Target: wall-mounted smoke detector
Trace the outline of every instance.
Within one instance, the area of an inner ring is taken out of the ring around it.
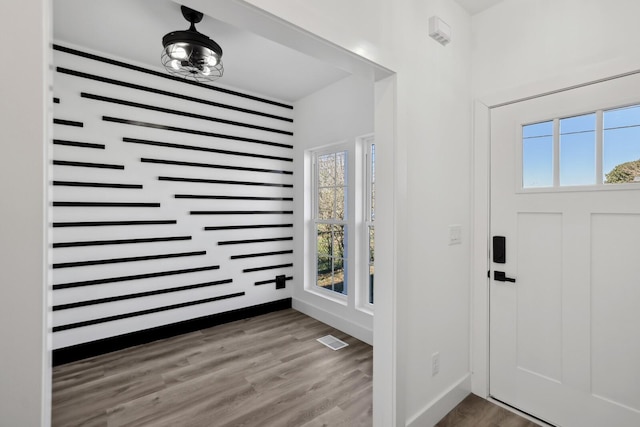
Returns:
[[[437,41],[444,46],[448,44],[451,40],[451,27],[441,19],[437,16],[433,16],[429,18],[429,36]]]

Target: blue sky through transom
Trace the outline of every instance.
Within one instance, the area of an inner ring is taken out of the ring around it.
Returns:
[[[560,119],[560,186],[596,185],[595,165],[596,161],[596,113],[582,115]],[[640,105],[603,111],[603,178],[618,164],[640,159]],[[548,187],[553,186],[553,120],[523,126],[523,188]]]

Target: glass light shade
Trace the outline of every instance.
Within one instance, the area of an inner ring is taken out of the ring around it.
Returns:
[[[219,62],[219,58],[214,54],[208,57],[207,58],[207,64],[210,66],[215,67]]]
[[[169,45],[166,49],[168,54],[171,58],[179,60],[183,60],[187,58],[188,57],[187,50],[180,44],[174,44],[173,45]]]

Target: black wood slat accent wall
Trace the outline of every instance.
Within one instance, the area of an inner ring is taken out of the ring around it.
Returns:
[[[72,70],[62,67],[57,67],[56,70],[59,73],[66,74],[123,87],[162,95],[221,108],[270,118],[287,122],[293,122],[293,119],[286,117],[265,113],[263,112],[221,103],[205,99],[188,96],[180,93],[176,93],[127,82]]]
[[[193,84],[160,71],[160,67],[145,67],[101,54],[55,44],[54,49],[54,87],[51,192],[51,262],[53,301],[53,349],[61,350],[149,330],[280,301],[291,297],[291,288],[276,289],[293,278],[292,222],[295,178],[293,170],[293,111],[289,104],[217,85]]]

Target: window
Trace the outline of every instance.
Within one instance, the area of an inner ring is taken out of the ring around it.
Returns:
[[[366,239],[365,246],[367,253],[365,266],[366,270],[365,274],[368,280],[367,293],[369,305],[374,303],[374,275],[375,269],[374,265],[375,255],[375,230],[374,226],[375,216],[375,144],[372,137],[365,140],[365,168],[366,172],[365,185],[365,226],[366,230],[364,234]]]
[[[348,293],[347,257],[348,251],[347,227],[348,217],[347,205],[348,187],[347,177],[348,153],[346,150],[332,152],[318,153],[314,155],[314,215],[316,258],[316,278],[315,283],[317,287],[345,295]]]
[[[610,110],[603,112],[603,179],[605,184],[614,184],[638,182],[640,175],[640,105]]]
[[[367,134],[349,143],[343,143],[308,152],[311,168],[309,225],[305,233],[310,250],[305,267],[305,274],[308,279],[306,290],[369,314],[373,313],[374,290],[375,232],[375,160],[376,154],[373,136]]]
[[[551,120],[522,126],[522,189],[527,190],[544,188],[553,190],[565,187],[579,187],[587,189],[610,184],[640,183],[640,105],[598,111],[581,115]]]
[[[548,121],[543,123],[539,123],[523,126],[522,143],[523,147],[523,188],[545,187],[549,187],[553,185],[553,121]]]

